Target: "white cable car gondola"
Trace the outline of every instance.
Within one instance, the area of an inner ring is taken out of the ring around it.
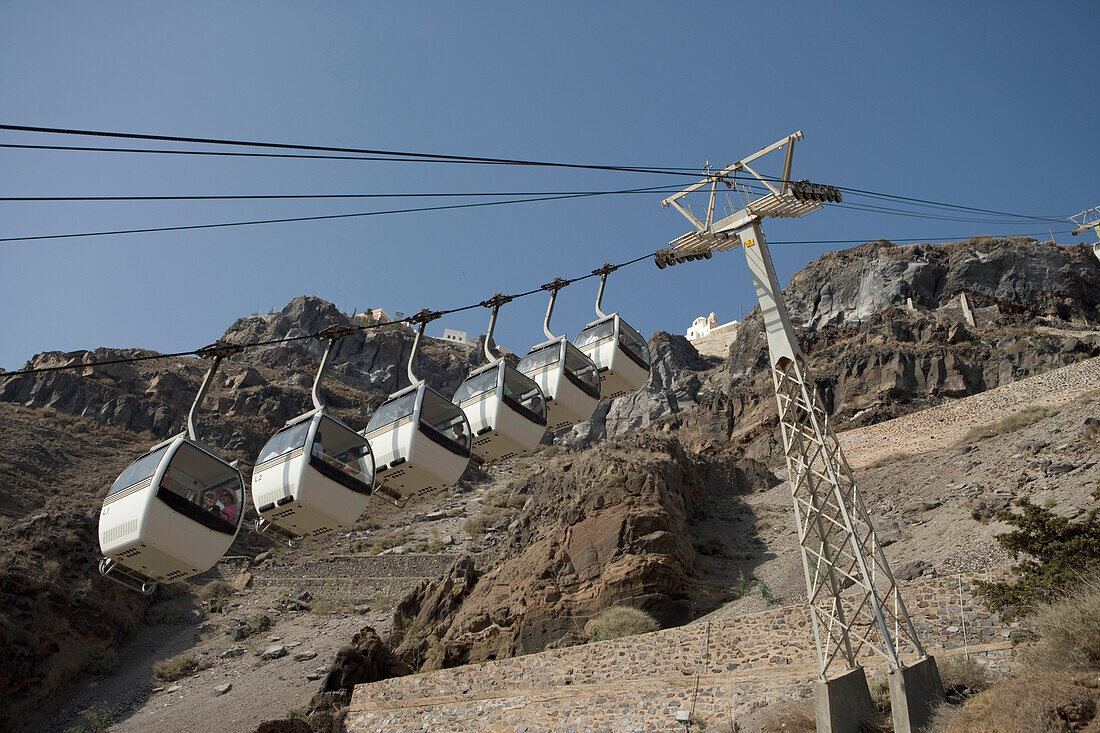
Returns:
[[[630,394],[644,387],[650,378],[651,360],[647,344],[643,337],[620,318],[618,312],[608,315],[602,312],[601,305],[608,274],[618,268],[607,264],[592,273],[602,275],[595,307],[598,319],[585,327],[576,338],[575,345],[597,365],[601,383],[602,399],[612,399]]]
[[[256,528],[260,533],[272,529],[292,539],[307,535],[318,535],[351,525],[365,509],[372,491],[374,476],[374,461],[368,441],[360,434],[327,413],[320,397],[320,384],[335,348],[341,339],[354,332],[354,328],[337,326],[323,330],[317,338],[329,341],[312,388],[313,410],[291,420],[266,443],[259,455],[252,476],[252,500],[260,515]]]
[[[413,364],[427,323],[439,315],[422,310],[412,321],[420,324],[410,355],[407,370],[411,385],[392,394],[375,412],[363,433],[370,444],[376,462],[376,477],[380,485],[376,490],[384,493],[421,494],[452,486],[459,480],[470,460],[472,438],[469,424],[462,410],[416,377],[413,371]]]
[[[549,326],[556,299],[560,289],[570,283],[558,278],[541,289],[552,292],[544,323],[544,332],[549,340],[533,347],[519,365],[518,370],[537,383],[546,397],[547,415],[547,429],[558,430],[589,419],[599,401],[601,393],[599,377],[594,363],[564,336],[554,336]]]
[[[531,379],[491,352],[489,344],[494,332],[499,307],[512,299],[500,294],[482,304],[493,309],[484,344],[484,352],[489,363],[472,371],[457,389],[452,401],[461,407],[471,426],[473,437],[473,458],[483,463],[505,460],[532,452],[539,444],[546,430],[546,400],[539,386]]]
[[[244,486],[240,471],[196,439],[195,414],[224,355],[240,352],[241,348],[219,343],[201,349],[200,356],[213,359],[188,415],[186,431],[152,448],[150,452],[133,462],[116,480],[104,501],[99,522],[99,540],[103,556],[99,564],[100,574],[150,595],[158,583],[181,580],[210,569],[230,547],[239,529],[244,507]]]

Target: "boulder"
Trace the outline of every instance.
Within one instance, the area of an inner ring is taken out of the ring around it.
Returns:
[[[343,648],[338,651],[318,692],[311,701],[309,709],[313,711],[343,707],[349,703],[354,685],[410,674],[412,669],[392,654],[372,627],[365,626],[353,637],[351,645]]]
[[[280,644],[275,644],[266,648],[260,655],[261,659],[266,660],[271,660],[278,659],[287,655],[287,651],[285,646]]]

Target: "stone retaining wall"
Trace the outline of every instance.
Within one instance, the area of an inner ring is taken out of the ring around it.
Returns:
[[[355,690],[347,723],[349,731],[490,730],[494,731],[609,730],[684,730],[675,718],[677,710],[689,710],[694,718],[719,722],[775,701],[808,694],[817,669],[808,613],[804,605],[793,605],[719,622],[703,622],[629,638],[584,645],[362,685]],[[973,593],[973,576],[955,576],[914,581],[903,589],[913,621],[929,654],[961,653],[963,645],[997,675],[1009,671],[1016,657],[1011,638],[1022,630],[986,610]],[[886,666],[867,654],[865,663],[870,673],[880,672]]]
[[[276,560],[269,560],[259,565],[250,567],[247,559],[230,558],[221,562],[209,573],[231,583],[242,569],[252,573],[252,587],[259,588],[294,590],[306,589],[314,596],[338,602],[356,603],[369,601],[380,596],[388,601],[401,598],[422,580],[440,578],[455,560],[453,555],[410,554],[381,556],[334,556],[285,565]]]

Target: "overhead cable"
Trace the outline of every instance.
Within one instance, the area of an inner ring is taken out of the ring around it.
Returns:
[[[17,242],[56,239],[64,239],[144,233],[210,229],[269,224],[357,218],[386,215],[488,207],[607,195],[615,192],[597,192],[591,193],[566,194],[553,196],[530,197],[497,201],[465,203],[444,205],[337,214],[240,221],[206,224],[155,227],[48,235],[37,235],[0,238],[0,242]]]
[[[213,139],[139,135],[131,134],[0,125],[0,129],[82,135],[92,135],[157,140],[165,140],[312,150],[361,151],[360,155],[320,155],[198,150],[165,150],[159,149],[40,145],[0,143],[0,148],[185,155],[278,158],[355,160],[370,161],[437,163],[472,163],[490,165],[521,165],[647,173],[662,173],[668,175],[699,177],[700,171],[690,168],[646,166],[617,166],[517,160],[448,155],[421,154],[390,151],[368,151],[363,149],[289,145],[274,143],[223,141]],[[1067,217],[1040,216],[986,209],[843,186],[835,187],[852,194],[938,207],[1040,221],[1061,222]],[[762,180],[779,183],[782,179],[761,175]]]
[[[128,357],[95,362],[42,367],[8,372],[0,371],[0,380],[10,377],[88,368],[100,366],[160,360],[188,356],[200,356],[206,347],[199,349],[169,353]],[[355,331],[366,331],[397,323],[418,323],[430,314],[432,320],[444,316],[484,307],[487,300],[468,305],[436,311],[422,310],[410,316],[386,323],[369,324],[350,326]],[[298,336],[249,342],[230,345],[241,350],[272,345],[278,345],[323,337],[325,328],[317,332]],[[597,270],[571,279],[556,278],[554,282],[561,287],[599,276],[601,270]],[[542,286],[516,294],[505,296],[495,296],[514,300],[544,292],[546,286]],[[652,252],[612,266],[617,269],[635,264],[650,259],[654,253]]]
[[[627,172],[689,175],[694,176],[698,173],[689,170],[656,167],[575,163],[502,158],[347,147],[297,144],[152,134],[0,124],[0,130],[122,139],[246,147],[369,155],[380,155],[404,159],[425,160],[439,160],[477,164],[542,167]]]
[[[651,252],[617,264],[607,264],[588,273],[574,278],[557,278],[541,286],[522,292],[510,295],[497,294],[494,298],[458,307],[436,311],[423,310],[416,314],[392,322],[350,326],[355,331],[364,331],[376,329],[394,323],[414,323],[423,318],[423,313],[431,313],[434,319],[444,316],[490,306],[495,298],[506,299],[505,302],[545,292],[549,289],[560,289],[574,283],[601,276],[606,271],[613,271],[651,259],[658,252]],[[204,352],[201,348],[195,350],[130,357],[87,363],[71,364],[27,369],[9,372],[0,371],[0,380],[10,377],[96,367],[110,365],[151,361],[188,356],[199,356]],[[320,338],[326,329],[314,333],[231,345],[242,350],[272,345],[276,345]],[[768,246],[783,245],[861,244],[884,240],[863,239],[835,240],[804,240],[770,241]],[[962,240],[974,237],[943,237],[925,238],[893,238],[884,241],[899,242],[927,242],[931,239],[948,240],[953,239]],[[1018,234],[1001,236],[1036,236],[1048,233],[1041,232],[1036,234]],[[1067,233],[1067,230],[1056,232],[1058,234]]]
[[[652,193],[658,193],[674,190],[666,185],[649,187],[613,190],[601,190],[461,192],[361,193],[293,194],[205,194],[183,195],[118,195],[94,196],[0,196],[0,202],[87,202],[110,201],[180,201],[203,200],[256,200],[329,199],[400,198],[451,198],[474,197],[539,196],[585,196]]]

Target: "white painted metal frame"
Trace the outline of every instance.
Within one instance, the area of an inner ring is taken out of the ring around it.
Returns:
[[[1094,230],[1098,237],[1098,241],[1093,244],[1093,252],[1100,261],[1100,206],[1085,210],[1074,216],[1069,217],[1070,221],[1078,225],[1072,232],[1074,236],[1084,233],[1090,229]]]
[[[852,669],[865,646],[887,662],[892,670],[901,667],[901,654],[925,655],[865,506],[807,367],[795,336],[759,222],[765,216],[801,216],[821,208],[817,203],[796,200],[789,186],[794,142],[803,136],[797,132],[666,200],[689,219],[697,230],[673,241],[673,248],[729,250],[742,243],[764,319],[784,449],[821,677],[825,679],[839,656]],[[745,169],[767,186],[769,192],[719,222],[713,222],[713,189],[726,175]],[[779,188],[749,168],[748,163],[786,147]],[[699,222],[679,202],[684,196],[710,183],[713,188],[706,222]]]

